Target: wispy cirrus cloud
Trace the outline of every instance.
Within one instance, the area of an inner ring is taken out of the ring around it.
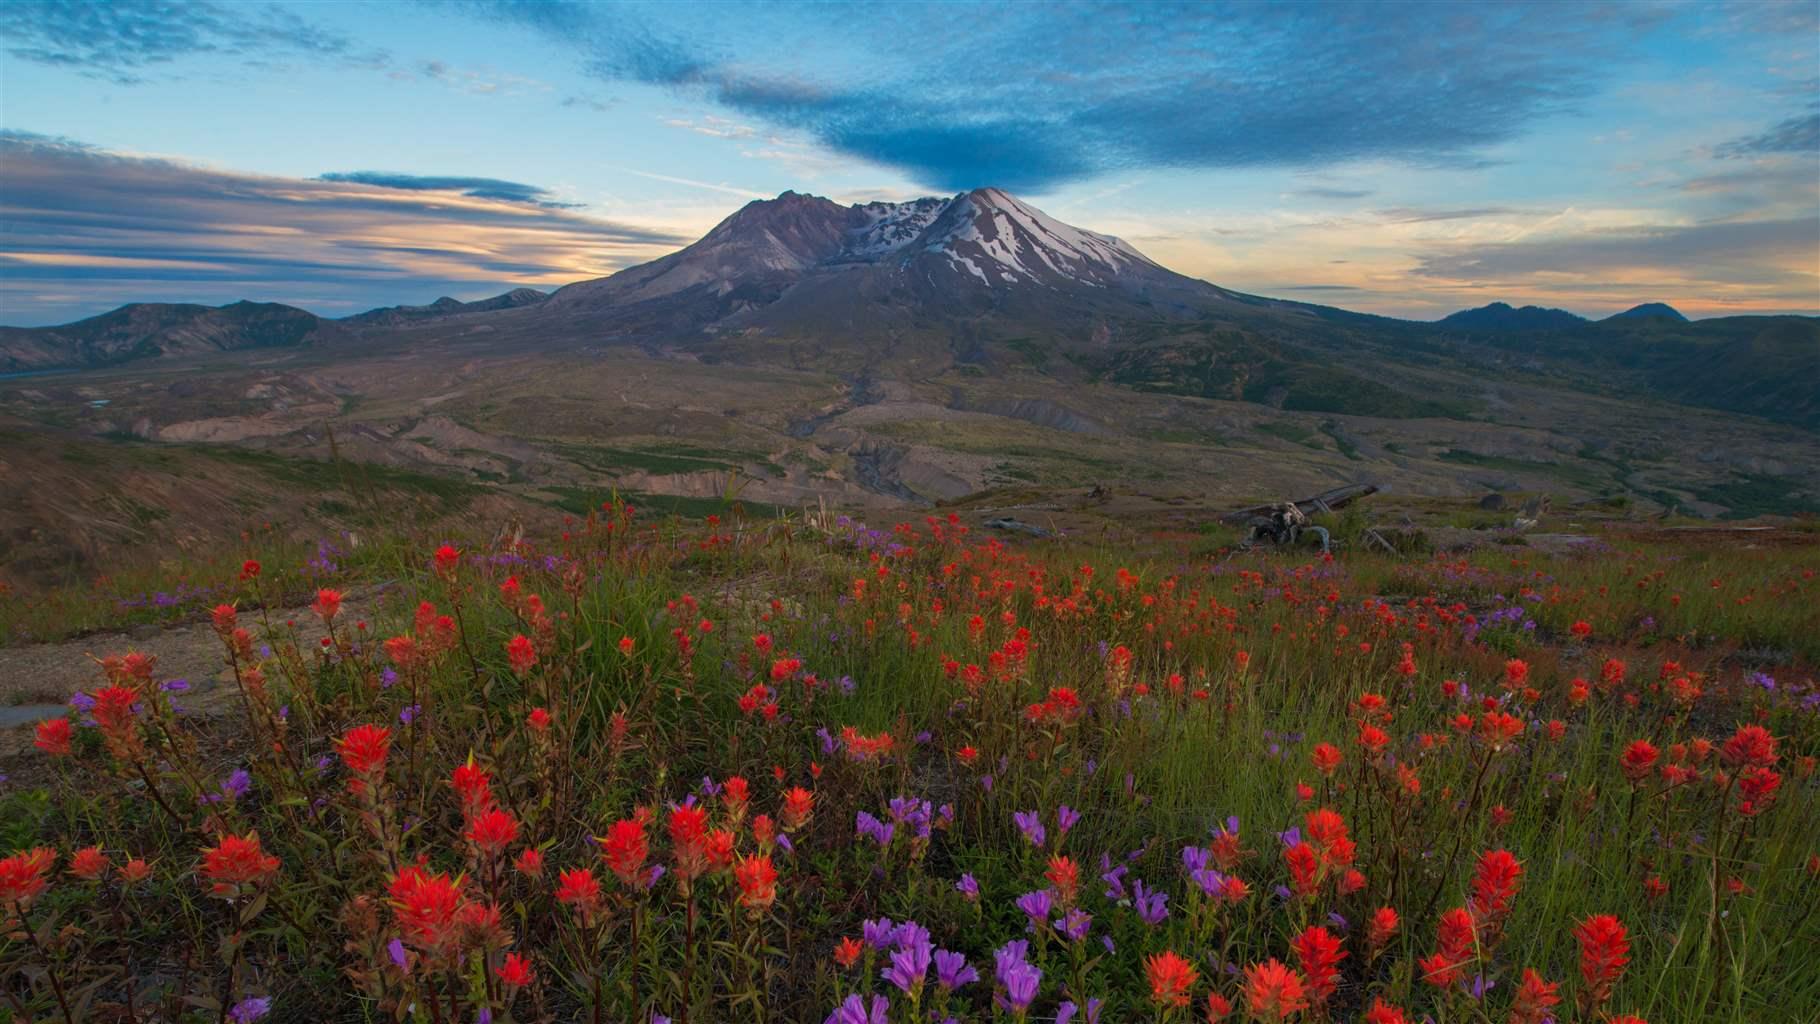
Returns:
[[[1579,5],[1566,17],[1558,7],[1473,5],[1438,9],[1430,4],[1073,4],[996,7],[958,20],[952,7],[906,5],[868,7],[866,36],[824,60],[826,23],[814,10],[717,8],[708,20],[679,7],[616,4],[609,12],[576,2],[480,0],[462,6],[572,48],[596,77],[668,87],[777,128],[801,131],[836,151],[897,169],[933,188],[963,188],[990,183],[1029,191],[1134,167],[1315,167],[1371,157],[1431,166],[1482,166],[1489,148],[1518,137],[1540,118],[1575,108],[1666,11],[1646,5]],[[915,60],[905,58],[904,40],[914,40]]]
[[[1716,148],[1715,155],[1730,158],[1744,158],[1773,154],[1795,154],[1820,155],[1820,107],[1809,113],[1788,118],[1760,132],[1730,141]]]
[[[348,183],[419,192],[456,192],[467,197],[528,204],[553,209],[574,209],[581,205],[556,200],[550,190],[537,186],[491,178],[456,176],[429,176],[377,171],[327,172],[317,177],[320,181]]]
[[[668,252],[692,239],[666,230],[603,220],[545,203],[546,188],[485,178],[347,174],[301,179],[244,174],[107,151],[62,138],[0,131],[0,172],[7,209],[0,227],[0,319],[12,325],[64,322],[133,300],[226,302],[241,298],[293,302],[334,316],[385,304],[426,301],[443,293],[473,299],[520,285],[550,287],[600,275]]]
[[[389,59],[384,51],[362,46],[351,38],[277,6],[221,5],[200,0],[181,3],[122,3],[75,0],[13,0],[0,6],[0,39],[11,58],[73,69],[89,76],[122,84],[135,84],[155,70],[168,70],[181,58],[205,55],[237,57],[251,63],[267,64],[274,58],[295,57],[374,67],[383,66]]]

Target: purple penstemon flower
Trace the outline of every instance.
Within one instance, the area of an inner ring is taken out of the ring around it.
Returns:
[[[1054,928],[1071,942],[1081,942],[1087,937],[1092,921],[1092,915],[1077,907],[1071,909],[1061,918],[1054,922]]]
[[[1101,861],[1102,873],[1100,877],[1107,885],[1104,895],[1107,900],[1115,902],[1124,901],[1129,896],[1122,881],[1131,869],[1123,862],[1115,867],[1111,866],[1109,856],[1102,854]]]
[[[890,953],[890,965],[881,972],[881,977],[914,999],[918,997],[931,963],[931,947],[925,931],[919,941],[904,944]]]
[[[1056,812],[1056,822],[1058,843],[1078,823],[1081,817],[1080,813],[1065,805],[1059,805]]]
[[[1216,870],[1204,867],[1190,873],[1190,878],[1205,896],[1216,896],[1226,877]]]
[[[248,772],[243,769],[237,769],[224,780],[221,785],[222,794],[230,799],[238,800],[246,795],[251,789],[252,781]]]
[[[882,950],[893,944],[898,926],[888,917],[863,921],[862,926],[862,938],[873,949]]]
[[[938,983],[944,990],[953,990],[979,980],[978,971],[969,964],[964,954],[937,949],[932,956]]]
[[[955,889],[970,901],[978,900],[980,891],[977,879],[969,873],[964,873],[955,884]]]
[[[864,996],[856,993],[850,995],[827,1019],[823,1024],[889,1024],[889,1001],[884,995],[872,995],[869,1007]]]
[[[1196,845],[1188,845],[1181,850],[1181,857],[1186,871],[1192,876],[1195,872],[1203,870],[1207,867],[1210,857],[1210,852],[1207,848]]]
[[[1003,988],[1003,992],[995,994],[995,999],[1001,1007],[1021,1019],[1035,998],[1040,987],[1042,976],[1042,970],[1024,961],[1017,961],[999,973],[999,980]]]
[[[265,1016],[271,1009],[271,999],[267,997],[250,997],[240,1001],[229,1010],[227,1017],[236,1024],[252,1024]]]
[[[1153,927],[1159,924],[1168,917],[1166,892],[1149,889],[1140,879],[1133,882],[1133,903],[1141,919],[1145,924]]]
[[[889,845],[894,835],[895,825],[881,821],[865,811],[857,811],[856,816],[856,835],[872,839],[878,846],[883,847]]]
[[[1020,811],[1014,813],[1014,820],[1027,842],[1039,849],[1046,845],[1046,832],[1037,811]]]
[[[1034,934],[1040,925],[1046,923],[1052,908],[1052,897],[1048,890],[1037,890],[1025,894],[1017,899],[1016,905],[1028,918],[1027,930]]]

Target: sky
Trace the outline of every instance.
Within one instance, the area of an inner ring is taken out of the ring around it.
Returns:
[[[1820,3],[874,3],[321,2],[297,4],[13,0],[0,6],[0,324],[63,323],[134,301],[282,301],[335,317],[382,305],[487,297],[520,285],[548,289],[647,261],[692,241],[744,203],[792,189],[856,203],[1002,186],[1063,221],[1122,237],[1165,266],[1237,290],[1422,320],[1493,301],[1561,307],[1592,317],[1659,300],[1695,317],[1781,312],[1820,314]]]

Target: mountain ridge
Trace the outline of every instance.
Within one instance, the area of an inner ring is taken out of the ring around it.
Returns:
[[[134,359],[261,347],[332,346],[355,338],[368,346],[434,347],[463,337],[496,353],[619,345],[699,361],[825,369],[855,378],[914,377],[960,366],[992,377],[1035,369],[1063,381],[1109,380],[1133,389],[1263,403],[1286,409],[1414,417],[1471,415],[1471,405],[1429,393],[1415,372],[1435,359],[1490,372],[1561,376],[1594,391],[1628,391],[1820,426],[1820,372],[1820,318],[1772,317],[1687,321],[1669,307],[1649,303],[1599,322],[1562,311],[1495,303],[1427,324],[1242,293],[1169,270],[1114,236],[1067,225],[1002,189],[987,187],[945,197],[849,204],[791,191],[745,204],[689,246],[646,263],[544,293],[524,288],[467,304],[447,297],[426,305],[383,307],[334,321],[278,304],[236,303],[225,307],[132,305],[69,326],[0,329],[0,371],[116,364]]]

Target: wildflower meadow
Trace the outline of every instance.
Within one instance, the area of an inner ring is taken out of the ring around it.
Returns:
[[[1468,1024],[1800,1022],[1820,1020],[1820,810],[1813,770],[1820,747],[1820,547],[1742,547],[1616,534],[1569,557],[1509,546],[1402,559],[1365,552],[1239,552],[1199,534],[1006,543],[941,514],[877,531],[848,520],[646,519],[611,502],[532,541],[426,540],[322,570],[252,541],[188,584],[216,637],[231,713],[199,716],[154,659],[128,648],[97,650],[92,685],[36,731],[0,797],[0,1018],[18,1022],[574,1022],[626,1024],[1262,1021]],[[308,570],[306,604],[287,597]]]

